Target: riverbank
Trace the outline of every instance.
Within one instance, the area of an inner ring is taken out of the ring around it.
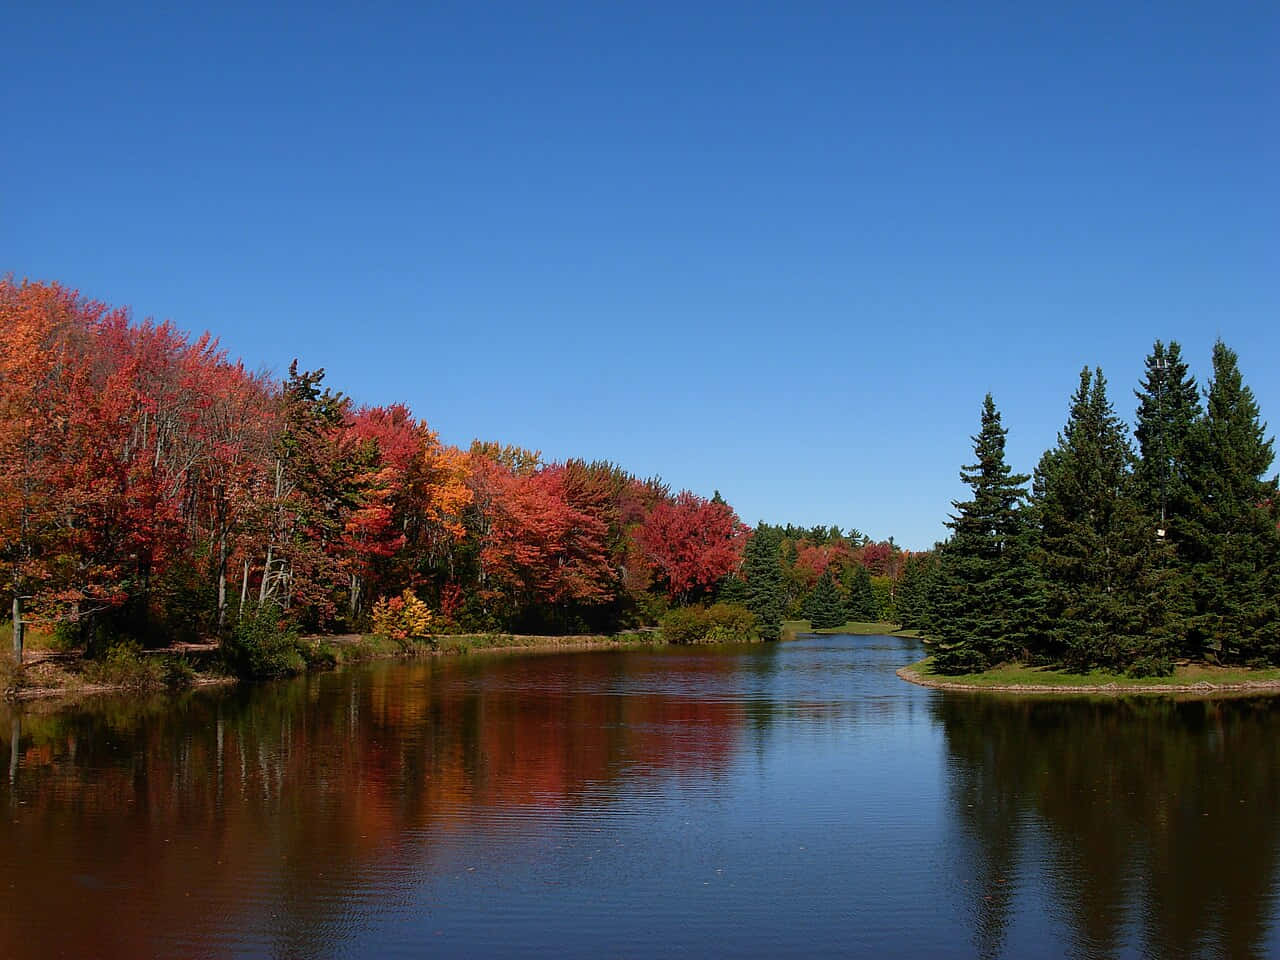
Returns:
[[[4,662],[4,676],[0,676],[3,698],[12,702],[79,698],[140,692],[155,693],[238,683],[241,679],[222,671],[217,643],[184,643],[156,650],[142,651],[114,661],[88,661],[79,653],[40,649],[30,650],[20,674],[15,672],[11,660]],[[612,649],[666,645],[657,631],[650,629],[607,635],[569,635],[565,636],[502,634],[445,635],[403,644],[380,636],[355,634],[306,636],[300,640],[308,672],[379,660],[495,653],[530,653],[593,649]]]
[[[1075,674],[1061,669],[1014,664],[1001,666],[978,674],[949,675],[936,673],[932,668],[933,658],[929,657],[898,670],[897,675],[903,680],[923,686],[953,691],[997,693],[1119,695],[1138,694],[1190,694],[1208,696],[1243,694],[1280,695],[1280,668],[1255,669],[1195,664],[1178,665],[1172,675],[1164,677],[1135,677],[1098,670]]]
[[[891,622],[869,622],[851,621],[839,627],[818,629],[813,629],[809,620],[792,620],[782,622],[783,639],[788,639],[788,633],[792,637],[800,635],[845,635],[868,636],[890,636],[920,639],[919,631],[914,629],[903,629]]]

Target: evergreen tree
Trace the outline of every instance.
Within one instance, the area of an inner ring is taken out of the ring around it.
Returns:
[[[1273,462],[1273,446],[1251,390],[1243,383],[1236,354],[1219,341],[1213,350],[1213,374],[1204,415],[1195,423],[1188,442],[1187,519],[1178,541],[1191,568],[1196,608],[1189,637],[1192,651],[1238,662],[1276,662],[1280,649],[1277,634],[1277,582],[1276,479],[1262,479]]]
[[[1140,455],[1134,468],[1133,494],[1148,519],[1148,527],[1162,543],[1151,562],[1163,567],[1160,597],[1165,606],[1160,631],[1168,635],[1171,643],[1181,647],[1194,607],[1188,567],[1178,559],[1178,545],[1183,536],[1188,510],[1187,472],[1190,437],[1202,413],[1197,385],[1181,355],[1179,343],[1156,341],[1146,361],[1145,377],[1135,394],[1138,400],[1135,435]]]
[[[785,597],[781,563],[780,542],[774,531],[761,522],[748,542],[744,552],[743,575],[745,582],[744,605],[760,619],[761,635],[764,639],[775,639],[779,636],[784,610]]]
[[[847,620],[853,622],[873,622],[876,617],[876,608],[874,592],[869,571],[860,564],[855,564],[849,577],[848,594],[846,604]]]
[[[747,597],[747,588],[745,582],[735,574],[730,574],[719,586],[716,592],[716,601],[741,605],[745,605]]]
[[[819,578],[806,600],[804,613],[814,629],[826,629],[842,626],[845,621],[844,603],[829,567]]]
[[[1182,357],[1179,344],[1171,341],[1167,347],[1160,341],[1156,341],[1146,361],[1145,377],[1135,394],[1139,401],[1135,433],[1140,456],[1134,471],[1135,495],[1143,509],[1159,522],[1156,529],[1169,529],[1185,509],[1188,442],[1195,424],[1202,414],[1197,385]]]
[[[930,585],[937,567],[937,553],[925,553],[910,556],[905,560],[897,592],[898,621],[903,628],[925,629],[929,616],[928,607]]]
[[[939,555],[937,574],[930,590],[930,628],[942,641],[936,659],[939,669],[954,672],[972,671],[1021,656],[1028,644],[1039,598],[1034,567],[1030,560],[1029,530],[1023,507],[1028,475],[1014,474],[1005,459],[1006,431],[991,395],[985,395],[979,434],[973,437],[976,463],[963,467],[959,476],[972,490],[971,500],[952,502],[957,511],[948,523],[953,535]]]
[[[1038,558],[1045,585],[1047,622],[1041,651],[1077,670],[1093,667],[1129,667],[1140,661],[1139,672],[1167,672],[1173,638],[1168,616],[1172,599],[1172,581],[1167,560],[1168,545],[1157,538],[1136,498],[1132,468],[1134,457],[1125,429],[1106,396],[1106,382],[1100,369],[1092,373],[1085,367],[1056,447],[1045,454],[1035,474],[1034,496],[1040,531]]]

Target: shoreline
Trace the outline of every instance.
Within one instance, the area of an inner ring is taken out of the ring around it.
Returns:
[[[920,663],[900,667],[895,673],[901,680],[928,688],[966,693],[985,693],[1029,695],[1042,694],[1058,696],[1066,695],[1117,696],[1132,694],[1151,695],[1166,694],[1193,695],[1208,697],[1248,694],[1280,696],[1280,679],[1265,679],[1220,683],[1201,681],[1189,683],[1145,683],[1137,682],[1071,685],[1067,684],[1000,683],[980,684],[923,675],[916,670]]]
[[[292,677],[321,673],[370,662],[507,653],[527,654],[669,646],[655,630],[609,635],[556,635],[480,634],[439,636],[429,645],[384,647],[381,640],[363,634],[311,635],[301,638],[307,642],[327,644],[355,655],[332,666],[309,666]],[[18,705],[35,702],[64,701],[123,695],[172,696],[194,689],[262,682],[229,675],[197,673],[190,683],[179,686],[140,688],[131,684],[90,682],[24,686],[0,699],[0,704]],[[192,653],[214,654],[218,645],[186,643],[147,652],[152,656],[181,656]],[[62,656],[43,656],[38,653],[27,663],[27,668],[57,660]]]

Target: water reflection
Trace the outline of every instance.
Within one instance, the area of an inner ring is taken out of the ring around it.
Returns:
[[[392,856],[405,837],[435,838],[464,824],[502,824],[494,811],[535,816],[538,810],[608,802],[622,782],[723,769],[747,716],[739,698],[674,696],[644,682],[626,696],[591,695],[616,690],[625,678],[617,657],[558,657],[552,671],[544,658],[427,663],[308,678],[276,686],[188,695],[178,703],[111,701],[90,708],[12,715],[9,816],[0,825],[0,884],[9,890],[6,909],[17,921],[0,927],[0,956],[30,955],[37,937],[45,955],[111,942],[117,955],[140,955],[156,948],[151,938],[181,917],[193,943],[225,934],[224,910],[256,909],[266,897],[285,911],[274,918],[282,955],[315,955],[340,937],[333,928],[348,911],[336,910],[363,867]],[[664,659],[673,687],[749,684],[734,658]],[[128,902],[144,891],[144,917]]]
[[[1279,723],[1274,702],[1058,701],[946,696],[897,681],[892,670],[919,657],[915,643],[889,638],[824,638],[751,650],[631,651],[387,664],[256,688],[197,691],[176,701],[113,700],[70,709],[36,705],[0,716],[0,747],[10,759],[0,793],[0,956],[166,956],[651,955],[661,952],[771,956],[1275,956]]]
[[[940,696],[931,701],[950,755],[949,788],[954,820],[982,896],[974,923],[975,943],[984,957],[1000,954],[1027,887],[1042,882],[1048,902],[1061,913],[1077,955],[1111,956],[1130,951],[1156,957],[1213,955],[1254,957],[1268,954],[1268,937],[1274,936],[1277,818],[1280,807],[1280,744],[1274,700],[1189,701],[1138,699],[1121,702]]]

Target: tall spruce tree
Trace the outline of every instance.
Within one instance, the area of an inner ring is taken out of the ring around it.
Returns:
[[[996,663],[1023,656],[1035,620],[1039,592],[1030,555],[1029,530],[1024,513],[1026,475],[1014,474],[1005,459],[1006,430],[990,393],[984,399],[979,434],[973,437],[976,462],[961,469],[960,478],[973,489],[971,500],[953,502],[956,512],[947,524],[953,535],[939,554],[938,566],[930,592],[930,628],[941,640],[936,658],[938,668],[949,673],[979,670]]]
[[[1068,419],[1055,448],[1047,452],[1036,469],[1033,497],[1040,533],[1037,557],[1045,586],[1045,627],[1041,652],[1076,669],[1135,666],[1143,673],[1167,672],[1173,641],[1169,620],[1171,577],[1165,557],[1169,547],[1157,537],[1137,499],[1132,469],[1134,458],[1125,427],[1108,401],[1103,371],[1085,368],[1072,400]]]
[[[859,563],[854,565],[847,577],[848,596],[846,602],[847,620],[854,622],[870,622],[876,619],[876,602],[870,574],[866,567]]]
[[[1273,462],[1273,447],[1252,392],[1243,382],[1236,354],[1219,340],[1213,349],[1213,377],[1209,386],[1205,412],[1192,429],[1188,444],[1187,519],[1179,540],[1185,558],[1191,567],[1196,606],[1189,637],[1190,651],[1234,662],[1278,662],[1280,639],[1277,635],[1277,563],[1280,557],[1277,539],[1275,503],[1277,486],[1275,478],[1264,479]]]
[[[842,626],[845,622],[845,612],[843,599],[829,567],[821,575],[806,600],[804,613],[814,629],[827,629]]]
[[[743,603],[760,621],[763,639],[778,639],[784,612],[785,599],[779,536],[776,531],[761,523],[754,532],[745,548],[742,574],[745,581]]]
[[[1144,379],[1135,393],[1138,400],[1135,435],[1140,456],[1134,470],[1134,491],[1139,503],[1148,514],[1159,521],[1157,528],[1167,530],[1177,524],[1185,509],[1188,442],[1196,422],[1202,416],[1198,387],[1182,357],[1180,345],[1171,341],[1167,347],[1158,339],[1146,359]]]

